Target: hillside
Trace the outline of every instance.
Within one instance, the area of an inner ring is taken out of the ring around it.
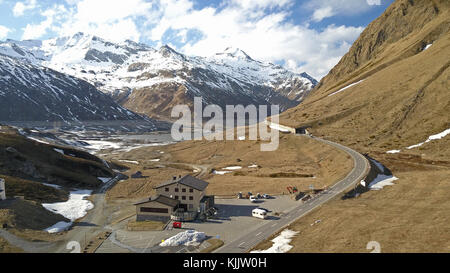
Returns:
[[[69,75],[63,74],[48,68],[4,55],[0,55],[0,121],[5,123],[16,122],[35,122],[50,123],[56,121],[67,124],[71,123],[80,124],[87,121],[95,123],[111,122],[111,126],[122,123],[129,125],[137,122],[151,130],[157,129],[154,122],[128,110],[117,104],[108,96],[99,91],[92,85],[87,82]]]
[[[377,19],[368,26],[342,59],[318,85],[301,105],[282,114],[279,122],[292,126],[312,126],[311,130],[313,134],[320,135],[363,151],[377,150],[382,151],[398,150],[437,159],[448,159],[449,151],[449,137],[426,143],[417,148],[404,149],[425,141],[431,136],[436,135],[450,128],[450,79],[450,1],[411,1],[401,0],[394,3]]]
[[[105,93],[110,95],[119,103],[131,110],[151,117],[165,120],[170,119],[171,110],[175,105],[182,104],[192,105],[194,96],[202,96],[207,103],[220,105],[253,104],[279,104],[282,110],[298,105],[314,86],[318,83],[306,73],[294,73],[278,65],[254,60],[242,50],[230,47],[208,58],[183,55],[166,45],[156,49],[129,41],[121,43],[113,43],[92,35],[78,33],[72,36],[63,37],[42,41],[18,41],[10,40],[0,43],[0,53],[34,64],[38,64],[87,81]]]
[[[308,126],[313,134],[345,144],[361,152],[366,152],[389,169],[398,180],[379,191],[369,191],[357,197],[344,200],[336,198],[291,225],[287,228],[300,232],[293,239],[291,252],[371,252],[366,247],[370,241],[379,242],[382,252],[449,252],[448,225],[450,203],[448,197],[449,188],[450,120],[450,1],[429,1],[397,0],[377,19],[367,27],[349,51],[320,83],[303,104],[282,114],[280,122],[293,127]],[[268,240],[254,249],[266,249],[273,244]]]
[[[0,177],[7,178],[7,190],[10,190],[12,194],[23,195],[34,201],[47,201],[55,199],[61,199],[61,195],[41,183],[55,184],[71,188],[81,187],[84,188],[95,188],[103,184],[97,177],[112,177],[114,173],[102,160],[85,152],[68,148],[44,144],[27,138],[23,136],[16,130],[10,127],[4,126],[0,126]],[[37,194],[39,190],[46,191],[50,193],[46,198],[42,191],[41,196]],[[9,177],[14,178],[9,185]]]

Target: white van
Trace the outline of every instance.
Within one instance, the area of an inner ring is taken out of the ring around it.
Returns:
[[[262,219],[266,219],[267,217],[267,211],[260,209],[257,208],[252,211],[252,216],[258,218]]]

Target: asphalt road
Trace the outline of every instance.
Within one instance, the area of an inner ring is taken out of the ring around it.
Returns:
[[[346,152],[354,159],[354,166],[351,172],[343,179],[332,186],[326,191],[320,194],[313,199],[299,205],[277,220],[269,221],[263,226],[262,226],[250,234],[246,234],[239,238],[231,242],[227,243],[222,247],[213,252],[218,253],[239,253],[246,252],[258,244],[284,228],[326,202],[335,197],[344,191],[357,185],[366,176],[369,169],[369,164],[366,158],[357,152],[345,146],[329,141],[314,137],[315,140],[323,142]]]

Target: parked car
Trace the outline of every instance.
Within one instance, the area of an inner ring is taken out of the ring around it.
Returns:
[[[257,200],[256,196],[253,196],[253,195],[249,197],[249,200],[253,203],[257,201]]]
[[[182,228],[182,223],[180,222],[173,222],[173,228]]]

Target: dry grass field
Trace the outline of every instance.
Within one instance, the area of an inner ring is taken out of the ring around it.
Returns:
[[[129,175],[140,170],[146,178],[131,179],[120,182],[108,192],[108,199],[147,197],[153,193],[152,187],[176,175],[183,175],[189,173],[193,175],[199,175],[210,184],[207,190],[209,194],[234,196],[239,192],[245,192],[277,194],[287,193],[287,186],[295,186],[300,190],[307,190],[312,183],[315,188],[322,188],[335,182],[346,175],[353,168],[353,163],[350,157],[346,154],[329,146],[305,137],[281,134],[278,150],[271,152],[260,152],[260,141],[188,141],[161,147],[146,147],[122,154],[113,159],[118,160],[127,160],[138,161],[139,165],[127,163],[130,168],[125,174]],[[213,170],[222,171],[225,167],[239,166],[243,168],[223,175],[213,174]],[[160,158],[159,162],[149,161]],[[255,165],[259,167],[249,168]]]

